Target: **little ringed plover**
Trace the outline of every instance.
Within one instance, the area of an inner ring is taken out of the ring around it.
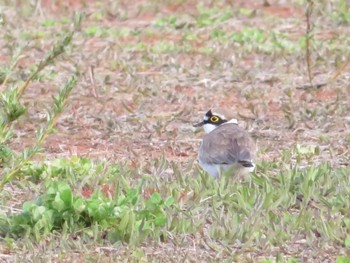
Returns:
[[[198,127],[203,126],[204,130],[206,133],[200,145],[198,157],[199,163],[202,168],[212,176],[216,177],[232,168],[232,173],[240,175],[252,172],[255,168],[254,160],[256,153],[256,146],[254,141],[246,131],[238,126],[236,119],[227,119],[224,114],[220,114],[219,110],[214,111],[210,110],[204,115],[203,121],[199,122],[193,126]]]

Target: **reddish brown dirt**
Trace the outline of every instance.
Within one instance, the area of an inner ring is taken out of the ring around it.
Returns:
[[[236,33],[251,27],[268,32],[272,30],[285,34],[289,41],[298,41],[305,33],[304,8],[269,0],[270,6],[264,6],[262,1],[223,1],[222,5],[235,11],[234,15],[230,20],[204,28],[194,28],[193,16],[198,14],[197,1],[155,1],[119,1],[115,7],[112,1],[42,0],[40,5],[25,18],[19,8],[9,8],[6,12],[7,17],[18,17],[13,35],[15,41],[24,41],[17,29],[30,27],[29,34],[40,30],[48,33],[46,37],[34,39],[32,44],[23,52],[27,55],[20,60],[14,77],[22,80],[28,73],[28,68],[45,56],[58,36],[69,25],[57,23],[53,28],[45,28],[40,24],[48,18],[59,20],[63,17],[70,18],[77,9],[86,15],[82,25],[82,32],[77,32],[72,45],[52,68],[56,75],[52,78],[35,81],[25,91],[23,101],[28,108],[26,119],[20,120],[16,125],[20,135],[14,142],[15,149],[20,150],[33,144],[37,127],[45,123],[45,110],[51,107],[51,97],[78,67],[80,75],[78,85],[73,91],[66,109],[59,119],[56,133],[50,136],[44,145],[45,153],[38,158],[51,159],[75,155],[126,163],[145,172],[150,171],[151,162],[162,156],[178,164],[181,169],[196,159],[198,146],[203,135],[191,126],[210,108],[220,106],[234,112],[241,125],[251,132],[257,141],[260,149],[258,162],[266,161],[270,162],[279,161],[284,150],[292,150],[296,144],[321,146],[321,154],[313,157],[312,163],[330,162],[333,167],[348,165],[350,156],[348,139],[350,94],[348,68],[341,70],[337,79],[319,89],[312,88],[298,89],[309,84],[306,67],[304,50],[297,50],[293,53],[279,53],[277,48],[269,52],[261,51],[250,42],[241,45],[232,42],[222,43],[211,38],[212,30],[219,28],[231,33]],[[328,82],[347,59],[339,55],[330,54],[323,50],[312,50],[314,83]],[[315,38],[326,41],[350,34],[349,27],[327,23],[316,23],[323,19],[315,17]],[[179,16],[187,14],[188,29],[155,28],[154,24],[160,17]],[[94,26],[109,29],[128,29],[131,33],[126,36],[87,36],[85,29]],[[163,42],[170,43],[177,48],[184,44],[191,46],[191,51],[177,50],[166,52],[152,52],[152,48]],[[6,45],[4,37],[0,37],[0,66],[9,64],[10,52]],[[256,12],[250,18],[240,14],[239,8],[251,9]],[[197,35],[193,40],[185,42],[183,35],[186,30]],[[105,195],[111,194],[111,188],[102,185]],[[91,196],[91,189],[86,188],[82,194],[86,197]],[[210,48],[214,51],[207,55],[201,48]],[[321,141],[323,135],[330,136],[329,141]],[[143,194],[148,197],[154,191],[150,189]],[[216,1],[205,1],[209,8]],[[144,44],[146,49],[138,48],[138,44]],[[178,198],[187,198],[185,193]],[[49,69],[44,74],[49,75]]]

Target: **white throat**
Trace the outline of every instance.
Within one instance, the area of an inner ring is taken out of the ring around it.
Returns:
[[[213,124],[208,123],[203,125],[203,130],[204,128],[205,133],[209,133],[218,127],[219,126],[217,126]]]
[[[238,124],[238,121],[236,119],[232,119],[218,126],[214,125],[215,124],[208,123],[203,125],[203,130],[204,128],[205,133],[209,133],[218,127],[222,125],[229,124]]]

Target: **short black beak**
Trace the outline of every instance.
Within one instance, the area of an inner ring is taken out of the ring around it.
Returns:
[[[198,123],[197,123],[192,126],[194,127],[200,127],[204,125],[206,123],[203,121]]]

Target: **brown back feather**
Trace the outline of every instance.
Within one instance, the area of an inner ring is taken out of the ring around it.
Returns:
[[[228,165],[236,163],[240,161],[247,161],[249,162],[255,158],[256,150],[255,143],[248,133],[237,125],[229,123],[231,124],[224,124],[220,126],[208,134],[204,137],[199,150],[199,158],[204,162],[210,164],[228,164]]]

